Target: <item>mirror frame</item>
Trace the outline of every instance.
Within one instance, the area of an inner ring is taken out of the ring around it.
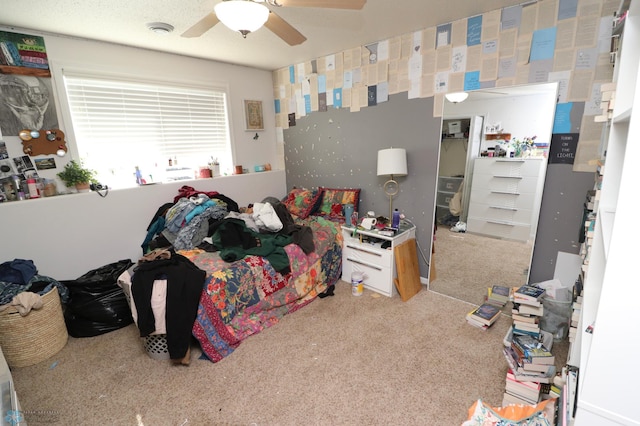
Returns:
[[[481,108],[476,108],[471,111],[465,104],[471,102],[476,105],[484,99],[516,98],[538,95],[545,95],[552,96],[555,101],[547,116],[543,118],[546,126],[548,122],[548,136],[545,131],[544,137],[548,137],[549,145],[551,141],[555,113],[558,97],[559,84],[555,82],[550,83],[537,83],[515,86],[487,88],[469,92],[469,97],[459,107],[444,99],[441,120],[441,136],[443,133],[445,120],[468,119],[477,116],[483,117],[483,121],[478,150],[474,155],[467,155],[465,162],[465,177],[469,170],[469,161],[479,157],[485,141],[484,137],[487,126],[492,126],[491,120],[495,120],[500,117],[490,117],[496,114],[494,108],[481,110]],[[528,269],[526,279],[528,284],[531,273],[531,263],[535,247],[535,239],[540,216],[540,208],[543,192],[541,192],[536,201],[536,217],[532,224],[532,232],[530,238],[532,245],[528,260]],[[434,196],[434,224],[431,235],[433,242],[435,237],[435,228],[438,191],[438,185],[436,181],[436,190]],[[471,182],[465,181],[465,192],[470,192],[464,196],[467,203],[464,208],[468,209],[471,196]],[[436,176],[437,181],[440,176],[440,161],[442,150],[442,140],[440,143],[438,157],[438,170]],[[505,129],[505,132],[512,132],[514,137],[522,138],[526,136],[511,129]],[[430,278],[428,289],[434,291],[442,293],[442,290],[433,290]],[[542,183],[539,190],[544,191],[544,184],[545,176],[542,176]],[[471,144],[469,140],[466,145],[471,149]],[[439,270],[436,277],[442,277]],[[539,138],[543,141],[547,141],[543,137]],[[491,283],[487,282],[487,288]]]

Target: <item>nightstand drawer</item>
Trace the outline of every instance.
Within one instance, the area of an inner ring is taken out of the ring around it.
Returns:
[[[393,266],[393,254],[391,250],[383,249],[379,246],[368,244],[362,244],[358,242],[345,240],[343,249],[344,259],[352,259],[356,261],[384,268],[389,268]]]
[[[364,276],[364,287],[390,297],[396,293],[395,286],[389,284],[389,279],[394,276],[392,269],[378,266],[378,265],[362,262],[352,258],[347,257],[343,261],[342,281],[351,282],[351,274],[354,272],[361,272]]]

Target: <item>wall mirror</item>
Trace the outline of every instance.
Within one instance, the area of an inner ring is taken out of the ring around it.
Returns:
[[[521,86],[492,88],[470,92],[466,101],[455,103],[444,100],[436,198],[436,226],[433,258],[435,262],[436,276],[429,285],[430,290],[475,304],[481,304],[485,299],[488,288],[495,284],[512,287],[527,283],[533,250],[547,162],[544,152],[550,145],[558,89],[556,82]],[[515,141],[523,142],[531,138],[537,144],[530,147],[526,143],[516,151]]]

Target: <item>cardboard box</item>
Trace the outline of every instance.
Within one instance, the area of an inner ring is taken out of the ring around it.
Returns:
[[[460,133],[461,131],[461,121],[450,121],[448,124],[448,133],[451,134]]]

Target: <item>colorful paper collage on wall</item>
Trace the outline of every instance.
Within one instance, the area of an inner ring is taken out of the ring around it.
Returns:
[[[609,51],[612,32],[612,18],[619,5],[619,1],[563,0],[542,0],[537,2],[509,7],[361,46],[274,71],[274,91],[278,106],[276,126],[285,130],[290,124],[292,114],[299,118],[312,113],[325,111],[329,108],[347,108],[353,112],[385,102],[389,95],[406,92],[409,99],[434,97],[434,114],[441,114],[445,93],[536,83],[559,82],[559,107],[570,103],[572,112],[583,111],[579,118],[574,112],[569,116],[571,129],[580,128],[580,134],[574,166],[574,171],[595,171],[591,158],[596,156],[603,124],[593,119],[599,113],[600,86],[613,80]]]

